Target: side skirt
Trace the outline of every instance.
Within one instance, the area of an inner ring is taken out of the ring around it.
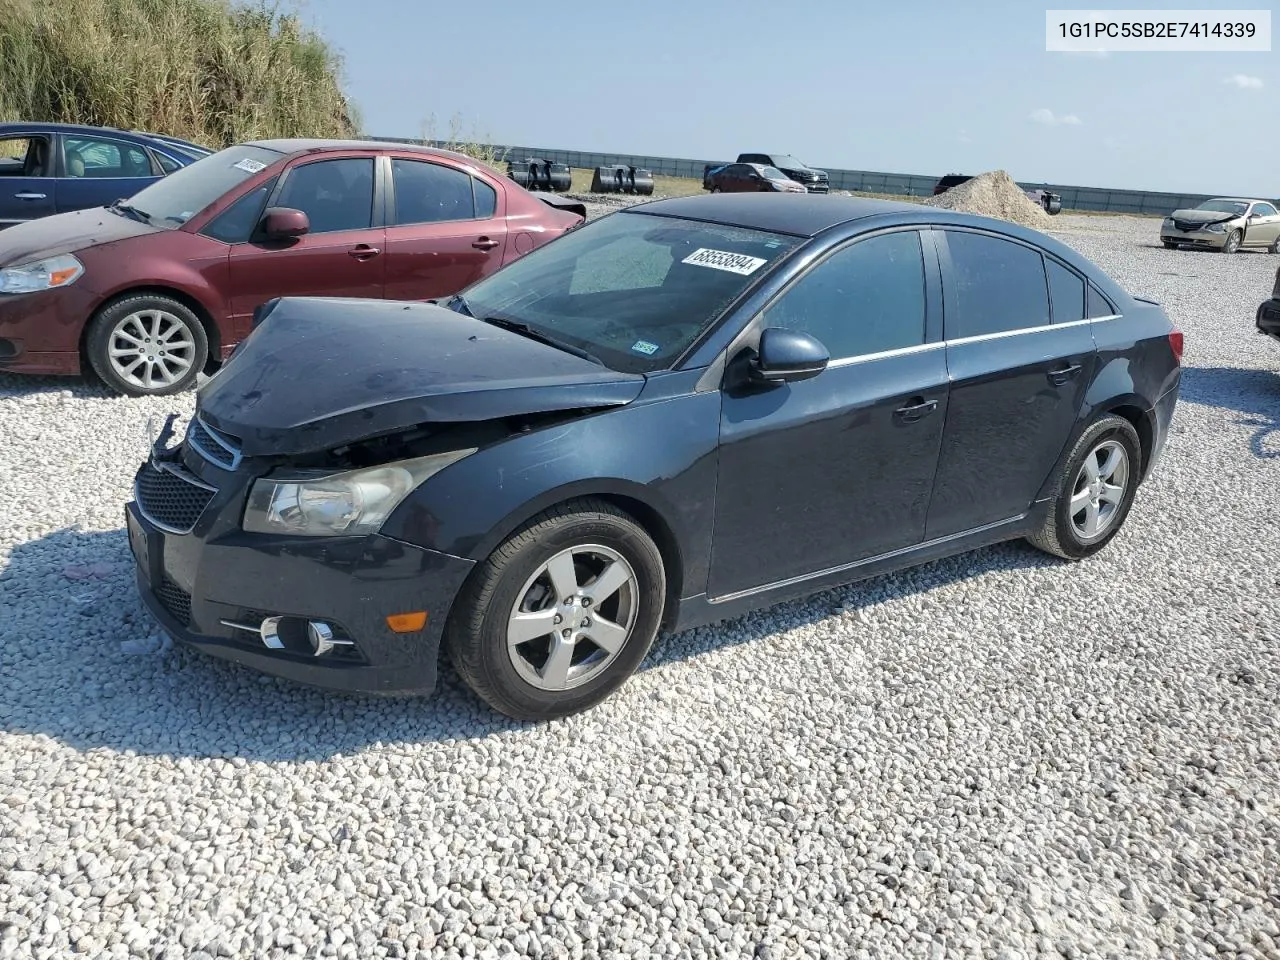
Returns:
[[[1005,520],[851,563],[715,598],[709,598],[704,594],[682,599],[673,630],[677,632],[737,617],[758,609],[817,593],[830,588],[894,572],[1026,535],[1034,529],[1045,505],[1037,503],[1033,510]]]

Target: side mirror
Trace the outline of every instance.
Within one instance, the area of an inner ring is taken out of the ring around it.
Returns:
[[[273,207],[266,210],[260,224],[261,233],[266,239],[274,241],[295,239],[309,232],[309,219],[305,212],[293,208]]]
[[[817,340],[808,334],[779,328],[766,328],[761,334],[757,354],[750,364],[751,380],[762,383],[781,383],[805,380],[816,376],[825,370],[830,360],[829,351]]]

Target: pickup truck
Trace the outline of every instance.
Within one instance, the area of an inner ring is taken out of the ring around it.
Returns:
[[[753,153],[740,153],[735,162],[741,164],[752,164],[778,169],[790,179],[801,184],[811,193],[828,193],[830,189],[829,176],[825,171],[809,167],[792,156],[781,154]],[[727,164],[709,164],[704,166],[704,188],[709,189],[709,175]]]

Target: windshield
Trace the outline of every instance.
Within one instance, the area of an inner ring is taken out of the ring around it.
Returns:
[[[775,166],[783,168],[796,170],[801,169],[807,169],[805,164],[793,157],[787,156],[773,156]]]
[[[1214,199],[1202,203],[1194,209],[1204,211],[1226,213],[1238,215],[1244,214],[1249,204],[1238,201],[1219,199]]]
[[[765,178],[775,180],[782,180],[789,179],[781,171],[774,167],[768,166],[764,166],[760,171]]]
[[[236,146],[202,158],[147,187],[128,200],[127,205],[154,226],[176,229],[237,185],[283,157],[279,152],[255,146]]]
[[[454,309],[470,311],[476,318],[498,318],[525,324],[538,334],[588,352],[613,369],[641,374],[667,368],[743,293],[802,241],[794,237],[722,225],[622,211],[596,220],[534,251],[463,292],[464,304],[453,300]]]

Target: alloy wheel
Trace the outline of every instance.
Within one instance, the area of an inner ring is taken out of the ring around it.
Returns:
[[[1120,514],[1129,481],[1129,456],[1125,447],[1116,440],[1106,440],[1094,447],[1085,458],[1077,474],[1068,510],[1073,530],[1082,541],[1095,541],[1108,530]]]
[[[112,328],[108,341],[108,358],[114,372],[122,379],[133,386],[149,391],[165,388],[182,379],[191,368],[196,352],[195,338],[187,323],[172,313],[159,309],[147,309],[128,314]]]
[[[553,556],[525,583],[507,620],[507,650],[513,667],[528,684],[545,691],[562,691],[581,686],[596,677],[614,660],[630,639],[637,618],[639,591],[637,576],[629,563],[614,549],[593,544],[570,547]]]

